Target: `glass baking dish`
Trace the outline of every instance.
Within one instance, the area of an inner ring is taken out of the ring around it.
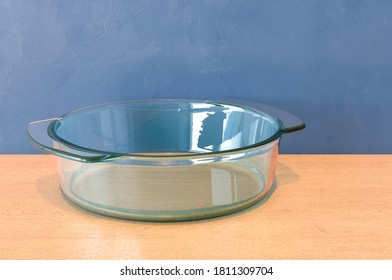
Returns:
[[[77,110],[57,118],[33,122],[28,125],[28,134],[32,144],[43,151],[56,155],[61,189],[66,197],[78,205],[93,212],[109,216],[136,220],[157,221],[172,221],[191,220],[221,216],[241,210],[258,202],[269,193],[274,182],[274,175],[278,154],[279,140],[283,134],[292,132],[305,128],[304,123],[289,113],[258,103],[227,99],[222,101],[173,100],[150,100],[130,101],[92,106]]]

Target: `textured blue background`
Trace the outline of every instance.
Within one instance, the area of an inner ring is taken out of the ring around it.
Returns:
[[[83,106],[126,99],[157,98],[186,98],[209,99],[228,96],[258,101],[288,110],[306,121],[307,128],[302,132],[286,136],[282,144],[282,151],[288,153],[392,153],[392,117],[392,1],[331,0],[327,1],[258,1],[145,1],[70,1],[30,1],[0,0],[0,153],[29,153],[37,151],[28,142],[25,131],[28,122],[60,115]]]

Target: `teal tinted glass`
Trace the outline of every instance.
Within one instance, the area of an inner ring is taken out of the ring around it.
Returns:
[[[68,114],[56,121],[51,127],[51,136],[58,141],[78,148],[109,153],[129,154],[146,153],[202,153],[217,152],[243,148],[263,142],[275,135],[280,129],[278,121],[270,116],[250,109],[219,103],[160,100],[162,101],[155,101],[131,102],[103,105],[84,109]]]

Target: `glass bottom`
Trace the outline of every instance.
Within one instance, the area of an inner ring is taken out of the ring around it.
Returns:
[[[78,205],[90,211],[104,215],[127,219],[153,221],[178,221],[210,218],[237,212],[254,204],[263,198],[271,190],[272,181],[268,187],[262,172],[256,169],[252,162],[243,160],[236,162],[214,163],[183,166],[134,166],[103,163],[95,164],[84,164],[72,173],[71,177],[67,180],[68,184],[62,184],[62,189],[66,197]]]

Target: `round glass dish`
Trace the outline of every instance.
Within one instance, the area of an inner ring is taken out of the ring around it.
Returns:
[[[213,217],[232,213],[250,206],[262,199],[270,191],[274,181],[274,174],[278,152],[278,144],[282,134],[302,129],[304,125],[299,119],[288,113],[265,105],[237,100],[213,101],[171,100],[143,100],[106,104],[84,108],[57,118],[30,123],[28,127],[28,131],[32,144],[42,150],[56,155],[61,188],[66,197],[81,207],[100,214],[129,219],[157,221],[171,221],[190,220]]]

